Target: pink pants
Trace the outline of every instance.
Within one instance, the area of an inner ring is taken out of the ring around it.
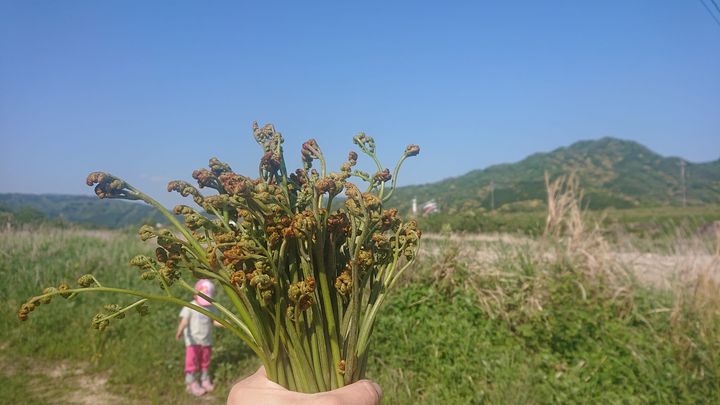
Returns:
[[[192,345],[190,346],[186,346],[185,367],[185,373],[193,373],[200,370],[204,371],[208,370],[211,359],[211,346]]]

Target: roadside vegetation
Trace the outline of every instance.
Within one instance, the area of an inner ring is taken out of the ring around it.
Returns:
[[[585,220],[601,228],[606,238],[612,239],[624,235],[630,235],[642,238],[657,239],[672,237],[677,229],[693,233],[708,233],[707,229],[714,221],[720,221],[720,205],[682,207],[674,206],[617,209],[611,208],[601,210],[585,211]],[[518,211],[500,210],[489,212],[485,210],[469,210],[454,214],[438,213],[419,218],[419,223],[426,232],[481,233],[518,233],[530,236],[539,236],[543,233],[547,216],[546,205],[539,209]]]
[[[606,217],[581,211],[576,183],[560,181],[548,184],[549,204],[531,233],[520,227],[481,230],[501,233],[460,235],[462,223],[424,221],[427,228],[417,265],[405,274],[402,284],[390,300],[374,331],[368,374],[385,389],[385,404],[445,403],[720,403],[720,229],[703,225],[718,219],[713,208],[688,208],[683,216],[670,209],[609,212]],[[77,403],[81,393],[93,394],[70,370],[80,370],[82,375],[100,376],[108,395],[118,395],[138,403],[195,403],[184,392],[182,373],[183,344],[172,339],[177,316],[174,308],[152,305],[149,317],[129,316],[100,333],[90,328],[90,320],[108,298],[85,296],[72,300],[57,300],[53,312],[38,308],[29,322],[19,323],[15,315],[18,306],[42,285],[53,285],[91,271],[104,279],[141,289],[145,287],[127,261],[150,248],[129,232],[61,228],[36,224],[6,228],[0,232],[0,296],[4,297],[0,320],[1,341],[0,352],[0,397],[3,403]],[[250,351],[218,329],[213,368],[219,390],[205,402],[222,404],[232,380],[255,370],[260,365]],[[512,222],[507,218],[528,213],[503,213],[497,224]],[[636,231],[628,224],[645,224],[652,232]],[[59,364],[66,373],[56,373]]]

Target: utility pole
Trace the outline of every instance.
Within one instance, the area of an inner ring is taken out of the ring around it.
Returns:
[[[494,211],[495,207],[494,194],[494,189],[495,187],[494,180],[491,180],[490,184],[491,202],[491,211]]]
[[[680,167],[681,183],[682,191],[683,203],[683,207],[686,207],[687,201],[687,197],[686,176],[686,163],[684,160],[680,160],[680,164],[679,162]]]

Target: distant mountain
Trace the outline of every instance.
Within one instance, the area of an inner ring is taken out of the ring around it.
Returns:
[[[492,203],[491,184],[494,184],[494,206],[502,210],[529,209],[542,206],[546,197],[544,183],[544,171],[548,172],[551,178],[573,172],[579,177],[581,186],[585,193],[585,202],[592,209],[611,207],[622,208],[641,206],[656,206],[681,205],[683,197],[680,164],[685,160],[675,157],[664,157],[636,142],[607,137],[597,140],[581,141],[548,153],[536,153],[516,163],[495,165],[481,170],[475,170],[461,176],[429,184],[403,187],[397,190],[390,203],[404,210],[409,210],[412,198],[417,198],[419,204],[432,199],[436,201],[441,211],[450,213],[469,209],[490,209]],[[720,159],[706,163],[685,162],[687,205],[720,204]]]
[[[435,183],[403,187],[397,190],[389,204],[406,212],[410,209],[412,198],[417,198],[419,205],[434,198],[441,212],[452,213],[467,210],[489,210],[492,204],[491,184],[494,184],[494,206],[501,211],[526,211],[542,209],[545,200],[544,171],[548,172],[552,178],[573,172],[577,174],[585,194],[585,203],[592,209],[611,207],[621,208],[681,205],[683,196],[680,165],[683,160],[676,157],[664,157],[635,142],[611,138],[604,138],[597,140],[583,141],[546,153],[536,153],[516,163],[496,165]],[[119,200],[101,200],[91,196],[62,195],[0,194],[0,215],[23,216],[32,219],[40,216],[93,226],[119,228],[146,223],[166,223],[165,218],[153,208],[143,204]],[[685,163],[687,198],[688,205],[720,204],[720,159],[706,163]]]
[[[120,228],[147,223],[166,223],[165,218],[152,207],[138,203],[120,200],[101,200],[96,197],[88,196],[47,194],[12,194],[0,194],[0,212],[3,211],[17,214],[35,210],[43,214],[48,218],[97,227]]]

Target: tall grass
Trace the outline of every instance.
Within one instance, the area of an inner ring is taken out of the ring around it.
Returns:
[[[407,404],[418,398],[428,403],[587,403],[720,403],[720,360],[720,263],[714,238],[687,237],[669,244],[675,246],[655,253],[658,264],[676,254],[712,256],[700,264],[691,260],[680,261],[665,273],[667,289],[637,279],[633,270],[577,203],[581,194],[575,181],[560,179],[548,184],[549,211],[543,237],[534,239],[469,238],[463,243],[452,237],[431,238],[424,251],[430,253],[407,280],[406,294],[398,299],[382,326],[388,330],[378,336],[403,338],[399,341],[391,338],[379,339],[380,380],[394,388],[395,401]],[[398,344],[408,347],[408,351],[397,349]]]
[[[63,362],[95,372],[110,371],[109,388],[131,398],[143,398],[155,403],[175,402],[192,403],[184,393],[182,364],[184,353],[183,343],[174,340],[174,330],[178,317],[175,307],[152,305],[149,316],[143,317],[133,314],[115,324],[103,334],[91,328],[90,320],[107,302],[113,302],[113,298],[106,295],[88,295],[70,300],[56,299],[50,304],[56,308],[37,308],[28,322],[19,322],[15,316],[18,306],[28,297],[37,294],[44,286],[57,284],[63,281],[72,282],[81,275],[90,272],[117,285],[151,288],[139,280],[138,273],[127,263],[135,255],[148,249],[131,233],[43,227],[0,232],[0,294],[3,298],[0,319],[0,335],[4,343],[0,355],[7,362],[28,363],[28,359],[36,359],[39,366]],[[217,341],[215,355],[219,387],[218,399],[223,397],[223,388],[239,375],[257,366],[254,356],[231,336],[227,336],[220,330],[216,332]],[[46,384],[48,376],[36,369],[24,379],[31,379],[33,384]],[[30,394],[18,388],[14,394],[26,399]],[[67,387],[65,391],[74,391],[79,387]],[[48,400],[41,393],[38,400]],[[59,395],[54,390],[46,395]]]
[[[607,241],[607,233],[574,203],[580,191],[573,182],[548,183],[554,209],[549,214],[543,237],[428,235],[418,265],[403,278],[401,287],[383,310],[373,335],[369,375],[384,387],[387,404],[444,403],[720,403],[720,262],[717,236],[681,232],[650,243],[630,236]],[[148,318],[129,316],[100,334],[90,328],[90,318],[108,301],[106,296],[86,296],[50,304],[58,308],[38,308],[27,323],[19,323],[14,315],[18,305],[42,286],[67,281],[90,271],[111,282],[142,288],[136,273],[126,264],[132,256],[148,248],[129,233],[44,228],[0,232],[0,293],[4,305],[0,317],[0,365],[18,361],[29,368],[48,367],[59,362],[109,375],[109,389],[130,399],[145,399],[151,403],[193,403],[182,391],[182,344],[172,339],[177,316],[175,308],[154,305]],[[219,330],[216,335],[214,370],[220,391],[207,403],[221,403],[232,380],[255,369],[258,363],[241,343]],[[41,392],[34,386],[54,384],[53,379],[42,379],[42,370],[25,371],[17,367],[1,374],[0,402],[47,402],[73,387]],[[625,257],[630,254],[645,258],[657,259],[663,283],[648,283]]]

